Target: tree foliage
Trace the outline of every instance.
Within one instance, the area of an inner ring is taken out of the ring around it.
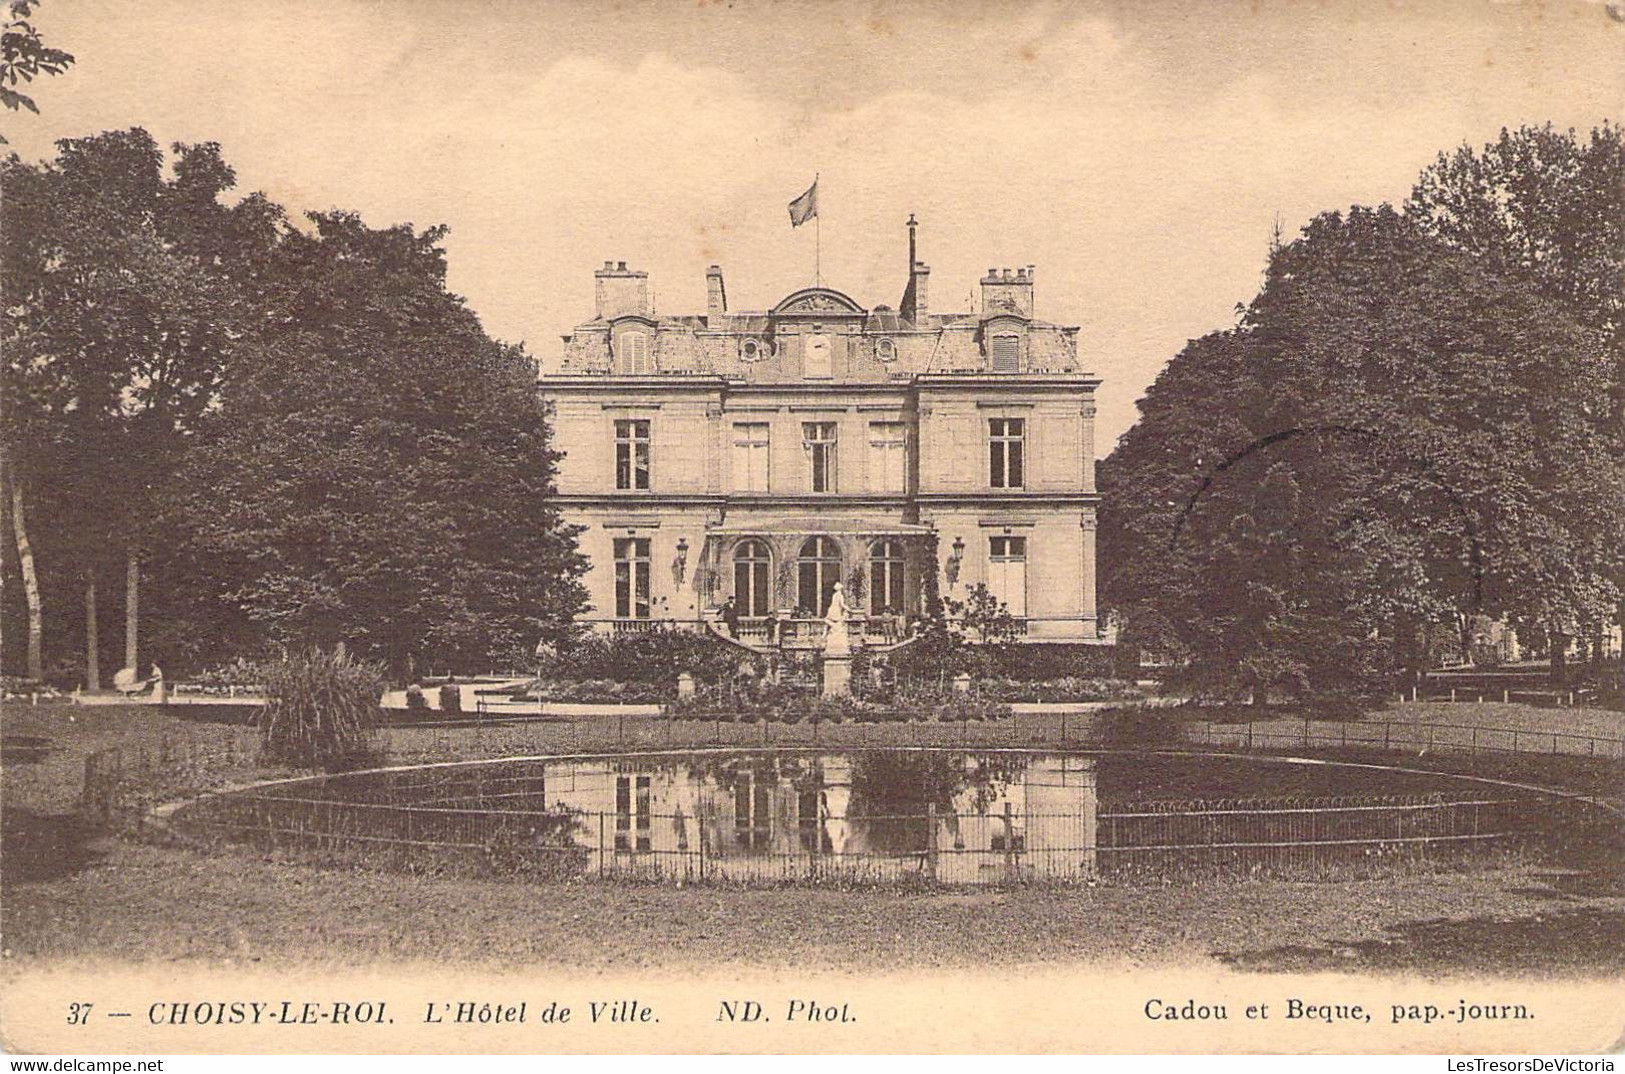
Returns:
[[[1392,671],[1414,664],[1416,627],[1482,613],[1565,634],[1598,622],[1619,595],[1625,491],[1614,399],[1619,372],[1606,315],[1582,301],[1596,290],[1571,278],[1600,266],[1542,274],[1501,246],[1487,253],[1487,222],[1445,227],[1441,210],[1402,213],[1385,207],[1319,216],[1295,241],[1273,250],[1264,286],[1233,329],[1191,342],[1141,400],[1141,419],[1102,466],[1102,600],[1123,622],[1127,643],[1185,652],[1197,689],[1227,697],[1281,689],[1302,696],[1377,691]],[[1429,198],[1441,205],[1454,196],[1470,152],[1423,176]],[[1534,211],[1515,229],[1535,249],[1563,247],[1570,222],[1538,228]],[[1543,204],[1568,205],[1560,177],[1531,182]],[[1466,220],[1471,199],[1461,196],[1449,220]],[[1493,158],[1525,159],[1504,143]]]
[[[4,161],[3,363],[5,481],[25,493],[52,663],[76,650],[83,584],[139,548],[144,558],[148,652],[175,670],[280,646],[344,644],[402,674],[413,660],[485,666],[564,632],[581,600],[580,559],[552,501],[553,452],[529,357],[488,337],[460,298],[445,290],[444,229],[370,228],[351,212],[321,213],[302,231],[261,194],[231,198],[236,179],[216,144],[176,145],[168,156],[139,129],[59,142],[59,156],[43,165]],[[7,660],[16,656],[18,600],[7,597]],[[8,543],[7,575],[21,568]]]
[[[75,62],[74,56],[63,50],[47,46],[32,19],[38,0],[10,0],[7,20],[0,29],[0,103],[13,112],[25,108],[37,114],[40,110],[31,96],[16,89],[21,84],[28,84],[41,75],[59,75]]]
[[[45,599],[54,605],[53,625],[81,626],[74,590],[132,550],[164,544],[164,535],[152,529],[157,505],[171,495],[179,454],[213,404],[236,343],[254,326],[253,272],[277,238],[281,212],[257,195],[228,206],[221,199],[236,183],[214,144],[174,146],[173,167],[146,131],[135,129],[58,142],[58,157],[38,166],[11,157],[0,164],[6,196],[0,207],[0,285],[7,297],[0,334],[5,356],[0,375],[7,419],[0,434],[8,481],[25,496],[39,558]],[[54,629],[49,650],[62,655],[78,631]]]
[[[219,417],[188,458],[183,506],[188,548],[217,566],[227,599],[279,644],[346,645],[400,674],[425,661],[471,669],[524,659],[541,639],[560,641],[584,599],[573,531],[562,523],[551,491],[556,462],[544,408],[534,389],[534,364],[521,350],[491,341],[459,297],[444,289],[443,229],[369,228],[353,213],[313,214],[314,234],[290,232],[283,239],[270,275],[272,319],[246,343],[222,390]]]

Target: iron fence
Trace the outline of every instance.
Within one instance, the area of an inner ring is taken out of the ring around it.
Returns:
[[[1442,754],[1543,754],[1625,761],[1625,738],[1594,734],[1391,719],[1357,720],[1274,720],[1232,724],[1182,719],[1174,710],[1146,708],[1146,729],[1138,731],[1131,720],[1103,734],[1100,713],[1019,713],[986,720],[920,721],[902,713],[872,713],[862,719],[742,720],[726,715],[684,717],[628,716],[478,719],[449,724],[399,725],[387,730],[389,754],[405,759],[441,756],[492,756],[517,751],[749,746],[935,746],[969,748],[1033,747],[1070,748],[1171,748],[1197,746],[1267,752],[1332,748]]]
[[[1306,719],[1235,724],[1195,721],[1183,725],[1188,742],[1197,745],[1258,750],[1337,748],[1400,751],[1408,753],[1539,754],[1625,760],[1625,739],[1603,735],[1518,728],[1402,720],[1325,721]]]
[[[890,851],[880,854],[824,842],[798,830],[790,843],[776,843],[761,832],[728,831],[679,814],[654,815],[646,847],[618,814],[551,810],[539,777],[504,765],[460,766],[456,762],[485,758],[695,749],[934,747],[965,750],[1098,748],[1119,745],[1264,753],[1337,751],[1379,754],[1542,754],[1617,761],[1625,756],[1625,742],[1605,736],[1398,720],[1258,722],[1234,725],[1178,720],[1150,711],[1170,738],[1136,743],[1103,742],[1092,719],[1061,713],[1025,714],[988,722],[800,722],[613,717],[582,720],[498,721],[390,728],[378,733],[377,752],[403,768],[206,795],[176,815],[179,828],[196,837],[294,852],[356,857],[388,867],[443,868],[482,875],[557,875],[680,880],[988,883],[1018,880],[1138,880],[1210,873],[1305,875],[1451,860],[1481,850],[1524,847],[1551,834],[1554,815],[1581,827],[1600,823],[1587,803],[1547,797],[1455,796],[1202,800],[1102,803],[1093,815],[1036,811],[1010,819],[949,812],[861,819]],[[91,753],[84,760],[83,809],[93,820],[218,788],[231,779],[258,776],[258,740],[250,728],[209,727]],[[359,795],[354,780],[372,780]]]
[[[1399,866],[1454,864],[1488,850],[1523,850],[1552,823],[1551,805],[1528,797],[1382,796],[1116,803],[1085,811],[1012,810],[970,813],[936,809],[881,815],[821,815],[812,823],[734,823],[732,818],[705,814],[584,811],[545,807],[537,796],[491,805],[405,805],[395,801],[342,800],[283,789],[223,794],[201,800],[173,818],[176,826],[196,837],[280,852],[361,861],[387,867],[489,876],[744,883],[824,882],[968,885],[1037,882],[1162,882],[1198,876],[1233,875],[1309,878],[1370,873]],[[386,793],[398,797],[424,788],[396,780]]]

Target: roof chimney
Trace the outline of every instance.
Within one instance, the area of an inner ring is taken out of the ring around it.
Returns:
[[[709,315],[714,316],[727,312],[727,305],[723,273],[720,265],[712,264],[707,271],[707,309]]]
[[[594,272],[595,283],[596,312],[599,319],[609,320],[628,315],[648,317],[652,314],[647,272],[627,269],[625,261],[605,263],[605,267]]]
[[[918,325],[928,316],[929,310],[928,296],[929,268],[925,263],[917,259],[917,219],[912,213],[907,222],[909,237],[909,280],[899,306],[899,312],[903,318]]]
[[[1004,269],[989,269],[987,275],[981,280],[982,312],[983,318],[1003,313],[1030,318],[1033,312],[1033,293],[1034,273],[1032,265],[1020,270]]]

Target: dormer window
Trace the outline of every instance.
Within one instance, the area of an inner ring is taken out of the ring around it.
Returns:
[[[1020,371],[1020,336],[1011,334],[993,336],[989,344],[989,352],[992,372],[1016,373]]]
[[[651,335],[647,331],[635,330],[627,330],[620,334],[617,341],[620,372],[631,375],[649,374],[652,370],[651,353]]]
[[[897,360],[897,351],[895,341],[889,338],[883,338],[876,341],[876,356],[879,361],[888,363]]]
[[[740,357],[742,361],[749,362],[761,361],[773,356],[773,346],[763,341],[755,339],[744,339],[740,345]]]

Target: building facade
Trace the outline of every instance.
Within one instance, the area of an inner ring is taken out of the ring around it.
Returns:
[[[980,310],[937,313],[929,305],[929,268],[916,258],[916,224],[909,218],[909,271],[899,306],[866,307],[832,287],[798,289],[767,311],[730,310],[721,267],[710,266],[704,314],[656,315],[646,273],[609,261],[595,273],[596,315],[565,337],[561,355],[543,361],[538,386],[552,410],[561,463],[557,487],[568,520],[581,525],[593,627],[610,632],[715,622],[731,598],[742,639],[759,648],[812,642],[837,580],[859,618],[855,635],[873,645],[893,643],[922,609],[932,573],[940,596],[958,601],[980,583],[1006,604],[1029,641],[1098,641],[1095,597],[1094,379],[1079,364],[1076,329],[1036,319],[1032,269],[992,270],[981,281]]]

